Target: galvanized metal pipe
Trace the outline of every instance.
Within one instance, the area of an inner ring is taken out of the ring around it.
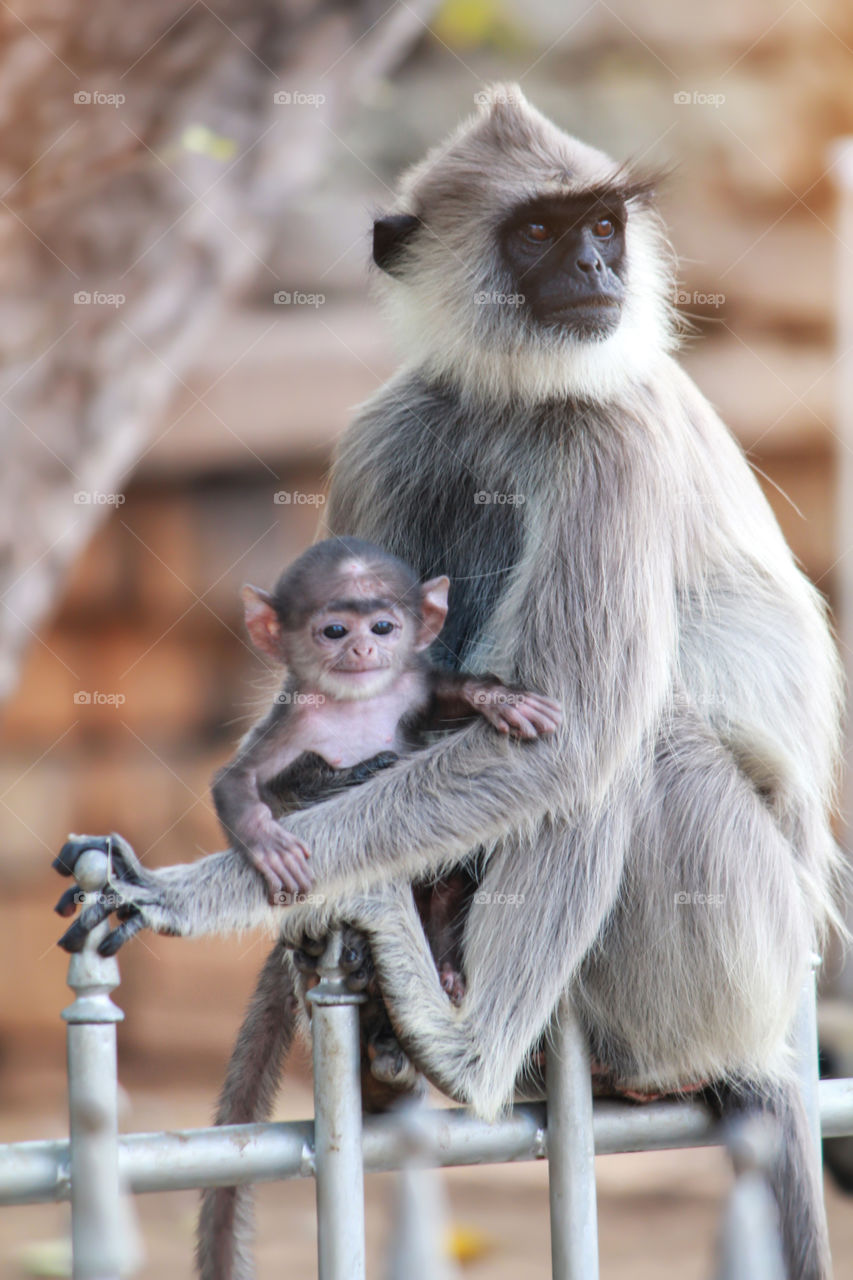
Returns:
[[[819,1176],[822,1165],[822,1138],[819,1093],[819,1074],[817,1020],[816,971],[821,959],[815,954],[810,972],[804,983],[794,1026],[794,1048],[800,1091],[813,1139],[813,1153]]]
[[[769,1182],[770,1172],[778,1156],[781,1137],[778,1124],[771,1116],[754,1114],[740,1117],[728,1126],[726,1142],[736,1174],[736,1181],[727,1203],[718,1244],[718,1280],[786,1280],[780,1225],[779,1208]]]
[[[119,1170],[123,1185],[134,1194],[314,1177],[313,1126],[309,1120],[128,1134],[119,1136]],[[541,1104],[520,1104],[505,1118],[489,1124],[458,1108],[429,1110],[422,1120],[433,1132],[434,1163],[441,1168],[540,1160],[546,1157],[545,1107]],[[613,1101],[595,1101],[593,1115],[595,1150],[598,1155],[679,1148],[687,1149],[719,1144],[718,1126],[703,1106],[689,1102],[657,1102],[639,1106]],[[69,1200],[69,1147],[68,1140],[46,1140],[0,1145],[0,1206]],[[382,1172],[400,1168],[406,1158],[394,1116],[366,1116],[363,1122],[362,1147],[366,1172]],[[853,1079],[820,1081],[819,1096],[822,1131],[825,1137],[853,1136]]]
[[[314,1126],[319,1280],[365,1280],[365,1246],[359,1027],[358,1006],[366,997],[348,992],[340,963],[342,940],[340,931],[332,931],[319,966],[320,983],[307,995],[312,1007],[313,1066],[315,1119]]]
[[[548,1151],[552,1274],[554,1280],[598,1280],[598,1234],[594,1158],[595,1152],[590,1064],[586,1041],[570,1000],[562,997],[550,1029],[546,1054],[547,1107],[547,1147]]]
[[[70,1156],[73,1280],[116,1280],[128,1262],[119,1176],[117,1104],[116,1023],[124,1017],[108,994],[120,983],[116,959],[100,957],[96,948],[108,927],[105,922],[90,934],[82,951],[70,959],[68,982],[77,998],[61,1015],[67,1023],[67,1051],[70,1130]],[[108,880],[108,859],[102,852],[91,850],[80,856],[74,874],[85,895],[85,906],[95,901]]]
[[[402,1144],[400,1169],[395,1183],[393,1221],[387,1271],[388,1280],[454,1280],[459,1272],[447,1254],[448,1214],[444,1187],[436,1165],[435,1132],[429,1121],[424,1099],[420,1098],[400,1108],[395,1114]]]

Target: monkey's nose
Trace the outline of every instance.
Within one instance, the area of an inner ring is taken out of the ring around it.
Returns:
[[[585,273],[599,273],[602,269],[602,260],[596,255],[580,256],[576,262],[578,269]]]

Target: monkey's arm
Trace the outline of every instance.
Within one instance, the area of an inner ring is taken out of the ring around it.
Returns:
[[[583,456],[570,477],[571,495],[558,512],[542,512],[542,535],[533,523],[517,588],[504,593],[491,623],[494,665],[525,686],[547,689],[564,707],[564,720],[557,733],[534,743],[512,743],[481,720],[412,756],[361,786],[286,819],[288,828],[312,852],[311,867],[322,899],[390,879],[410,880],[461,861],[470,851],[551,814],[569,818],[602,804],[613,779],[645,748],[651,750],[656,726],[676,669],[675,576],[671,527],[658,518],[673,480],[649,453],[644,439],[627,433],[606,443],[615,453],[610,465]],[[146,924],[165,920],[179,932],[210,932],[270,921],[261,880],[234,852],[147,874]],[[383,529],[358,528],[381,542]],[[137,890],[130,883],[127,898],[133,904]]]
[[[261,795],[261,785],[269,777],[281,771],[281,755],[287,728],[287,707],[277,702],[266,717],[250,731],[234,758],[218,771],[212,782],[212,793],[216,810],[226,838],[264,878],[271,893],[297,894],[309,890],[312,881],[306,866],[310,853],[288,830],[275,820],[273,813]]]
[[[595,449],[573,453],[561,475],[558,459],[542,458],[546,474],[529,484],[540,496],[540,510],[531,511],[521,563],[489,622],[491,663],[516,684],[545,690],[563,706],[564,720],[556,733],[535,743],[511,743],[480,721],[413,756],[360,789],[292,817],[289,826],[313,850],[312,865],[318,889],[337,893],[394,878],[401,881],[455,864],[471,850],[551,814],[569,818],[603,803],[610,784],[628,762],[649,749],[677,667],[675,540],[678,532],[659,515],[670,508],[680,460],[654,453],[644,433],[627,423],[624,433],[603,433]],[[331,532],[345,525],[411,559],[397,511],[374,515],[376,494],[356,476],[363,499],[340,479],[330,521]]]

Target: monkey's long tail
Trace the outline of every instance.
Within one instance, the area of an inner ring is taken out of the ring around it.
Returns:
[[[772,1115],[776,1119],[780,1132],[780,1153],[769,1180],[779,1207],[788,1280],[831,1280],[832,1271],[822,1185],[812,1153],[812,1136],[799,1092],[793,1081],[761,1089],[748,1087],[729,1094],[723,1106],[724,1113],[731,1114],[739,1111],[760,1112]]]
[[[286,958],[286,948],[279,941],[265,962],[230,1059],[214,1123],[221,1125],[262,1122],[270,1118],[285,1062],[293,1041],[296,1024],[296,1002],[293,973]],[[252,1187],[245,1186],[207,1188],[203,1193],[197,1232],[196,1264],[200,1280],[252,1280],[254,1269],[252,1247],[254,1223]]]

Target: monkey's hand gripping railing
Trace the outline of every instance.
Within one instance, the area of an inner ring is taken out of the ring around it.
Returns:
[[[83,951],[70,959],[69,984],[77,997],[63,1015],[67,1023],[70,1139],[0,1145],[0,1206],[71,1199],[74,1280],[112,1280],[132,1267],[122,1192],[141,1193],[314,1177],[317,1189],[319,1280],[364,1280],[363,1173],[404,1167],[411,1161],[412,1131],[398,1115],[362,1118],[360,1105],[358,997],[347,991],[338,963],[340,937],[333,934],[320,967],[321,982],[312,990],[315,1122],[258,1124],[120,1136],[117,1127],[116,1024],[124,1016],[109,997],[119,980],[117,960],[100,957],[96,949],[107,923],[92,932]],[[422,1162],[444,1167],[549,1159],[553,1275],[558,1280],[594,1280],[598,1273],[594,1154],[709,1145],[720,1140],[705,1107],[687,1102],[659,1102],[640,1107],[611,1102],[592,1103],[589,1062],[584,1039],[567,1001],[556,1011],[547,1049],[548,1104],[517,1106],[507,1118],[488,1124],[459,1109],[428,1111],[419,1118]],[[820,1160],[820,1137],[853,1134],[853,1080],[817,1081],[814,980],[805,989],[796,1040],[802,1087],[815,1138],[815,1159]],[[740,1280],[754,1273],[756,1210],[762,1203],[749,1153],[742,1160],[742,1206],[732,1200],[725,1280]],[[91,850],[79,858],[74,872],[82,891],[96,895],[106,884],[107,862],[104,854]],[[407,1280],[435,1280],[410,1268]]]

